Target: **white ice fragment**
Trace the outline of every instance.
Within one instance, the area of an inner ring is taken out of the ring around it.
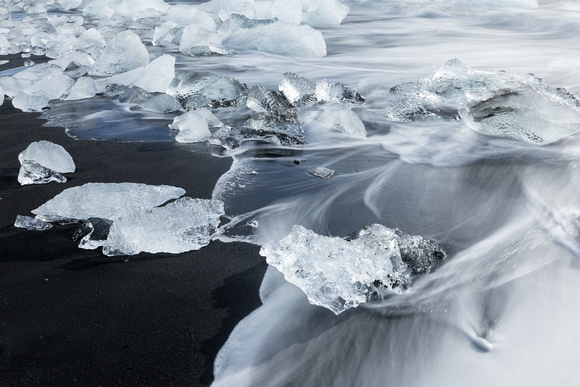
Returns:
[[[308,78],[301,77],[293,73],[285,73],[278,86],[279,87],[279,91],[283,93],[290,103],[296,106],[299,105],[307,105],[316,102],[317,99],[315,94],[316,90],[316,84],[307,79]]]
[[[55,74],[46,76],[23,90],[24,93],[31,95],[47,97],[50,100],[58,99],[70,89],[75,82],[73,79],[68,76],[61,73],[62,74]]]
[[[80,77],[76,82],[70,89],[68,95],[63,99],[68,100],[76,100],[92,98],[96,95],[98,91],[95,83],[93,79],[88,77]]]
[[[190,24],[185,27],[182,34],[179,48],[181,52],[187,55],[196,56],[211,55],[212,53],[221,54],[228,53],[222,45],[222,37],[217,32],[204,29],[195,24]]]
[[[15,227],[22,228],[32,231],[43,231],[52,228],[52,224],[29,216],[17,215],[14,225]]]
[[[117,34],[102,52],[98,58],[93,69],[89,74],[103,76],[119,74],[127,71],[146,66],[149,62],[149,55],[147,50],[138,35],[131,31],[127,30]]]
[[[388,294],[401,293],[411,286],[411,275],[427,273],[436,260],[445,259],[445,254],[435,245],[418,236],[411,236],[378,224],[375,224],[361,230],[354,238],[346,238],[321,236],[299,225],[294,226],[291,233],[279,241],[272,241],[263,245],[260,254],[266,257],[267,262],[279,270],[287,281],[297,286],[305,293],[312,304],[325,307],[337,314],[366,302],[383,297]]]
[[[45,167],[34,161],[28,160],[23,160],[21,165],[17,179],[21,185],[44,184],[52,182],[64,183],[68,180],[63,175],[51,169]]]
[[[40,95],[30,95],[24,92],[20,92],[13,98],[12,102],[14,107],[23,111],[24,112],[37,112],[41,110],[48,105],[49,99],[48,97]]]
[[[47,221],[58,221],[70,219],[87,219],[91,217],[114,220],[134,211],[145,209],[149,209],[181,196],[186,193],[182,188],[164,185],[157,186],[134,183],[88,183],[82,186],[68,188],[38,208],[32,211],[38,218]]]
[[[325,167],[319,166],[317,167],[309,170],[308,172],[312,175],[320,178],[325,180],[330,178],[335,175],[334,174],[335,171]]]
[[[296,0],[274,0],[272,3],[271,13],[271,17],[277,18],[280,22],[292,24],[300,24],[302,20],[302,5],[300,1]]]
[[[9,63],[9,60],[0,60],[0,66],[5,64]]]
[[[193,23],[193,18],[199,11],[196,5],[182,4],[173,4],[169,9],[164,19],[171,22],[175,23],[175,25],[185,25]]]
[[[143,102],[138,104],[139,109],[158,113],[168,113],[177,111],[181,109],[181,105],[179,101],[174,97],[170,95],[166,94],[160,94],[149,99]]]
[[[0,106],[2,106],[4,101],[5,95],[4,90],[0,85]]]
[[[311,2],[307,12],[304,13],[302,17],[303,22],[314,27],[326,27],[340,24],[349,12],[350,8],[336,0],[317,0]]]
[[[318,115],[317,122],[323,128],[332,131],[346,134],[353,137],[364,138],[366,137],[366,132],[364,124],[360,119],[357,114],[353,112],[349,106],[341,104],[332,104],[328,105],[324,105],[322,112]]]
[[[220,222],[220,218],[224,213],[224,203],[218,200],[193,199],[188,197],[184,197],[166,205],[148,210],[138,210],[127,214],[121,218],[114,221],[106,241],[103,246],[103,253],[110,256],[117,255],[133,255],[141,252],[158,253],[162,252],[171,253],[180,253],[193,250],[197,250],[209,243]]]
[[[168,126],[172,129],[180,131],[175,138],[177,142],[187,143],[204,142],[211,136],[211,132],[209,131],[208,122],[197,110],[192,110],[180,116],[175,117],[174,122]]]
[[[333,83],[326,80],[321,80],[316,83],[315,93],[318,101],[325,102],[346,102],[357,103],[364,102],[364,98],[349,85],[341,83]]]
[[[165,54],[152,61],[149,65],[147,65],[133,83],[133,85],[140,87],[149,92],[166,92],[168,87],[173,79],[175,72],[174,68],[175,62],[175,57]]]
[[[42,140],[40,141],[31,143],[27,148],[18,155],[18,158],[21,163],[24,161],[34,161],[45,167],[60,173],[70,173],[74,172],[76,167],[72,158],[68,152],[60,145],[48,141]]]

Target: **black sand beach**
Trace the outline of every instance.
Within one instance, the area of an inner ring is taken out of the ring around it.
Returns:
[[[71,238],[76,226],[59,226],[44,232],[28,231],[13,227],[17,214],[25,215],[66,188],[92,182],[130,182],[174,185],[184,188],[191,197],[210,198],[215,182],[230,166],[230,159],[214,157],[208,153],[187,151],[171,143],[127,143],[75,140],[68,137],[62,128],[43,127],[37,114],[21,113],[6,100],[0,111],[0,386],[95,386],[99,385],[196,386],[209,385],[213,378],[212,370],[215,356],[238,321],[259,306],[258,289],[267,265],[254,245],[214,242],[201,250],[177,255],[165,254],[143,254],[127,257],[104,257],[100,251],[80,250]],[[78,170],[63,184],[20,186],[17,180],[19,165],[17,155],[32,142],[46,140],[62,145],[74,159]]]

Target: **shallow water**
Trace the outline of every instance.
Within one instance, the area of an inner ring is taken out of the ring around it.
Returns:
[[[568,1],[421,1],[347,1],[351,11],[340,26],[321,28],[329,54],[323,58],[294,58],[252,51],[225,56],[189,57],[173,51],[178,69],[209,71],[275,90],[286,71],[311,79],[349,83],[366,98],[365,104],[352,106],[365,125],[368,137],[356,140],[339,134],[318,131],[306,124],[305,145],[294,147],[249,144],[220,154],[234,158],[233,168],[218,181],[213,197],[224,201],[229,222],[217,237],[224,241],[240,240],[258,244],[284,237],[296,223],[325,235],[344,236],[375,222],[438,242],[449,256],[429,274],[416,279],[410,291],[336,315],[309,303],[304,294],[270,266],[261,288],[262,306],[239,324],[219,354],[215,364],[216,386],[247,385],[345,386],[360,385],[449,386],[580,385],[575,363],[580,359],[579,334],[573,325],[580,315],[580,276],[577,261],[580,257],[579,134],[544,147],[480,135],[459,121],[387,122],[384,113],[391,86],[428,77],[449,59],[457,58],[472,68],[536,74],[548,85],[580,93],[580,40],[580,6]],[[45,115],[66,127],[72,137],[132,141],[173,141],[168,126],[174,116],[132,111],[123,104],[94,100],[54,105]],[[250,114],[246,108],[226,108],[213,111],[226,125],[239,126]],[[308,172],[319,165],[335,170],[329,180],[318,179]],[[320,105],[301,110],[301,119],[318,113]],[[157,46],[150,51],[153,58],[167,52]]]

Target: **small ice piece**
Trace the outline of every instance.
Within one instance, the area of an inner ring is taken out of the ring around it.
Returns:
[[[283,78],[278,85],[280,91],[288,100],[292,105],[296,106],[311,105],[317,102],[316,94],[316,84],[306,78],[288,72],[283,74]]]
[[[83,222],[73,235],[73,240],[75,241],[79,240],[79,248],[94,250],[103,246],[108,236],[112,222],[109,220],[97,218],[90,218]]]
[[[357,114],[352,111],[348,105],[336,104],[332,104],[328,105],[324,105],[322,111],[317,118],[317,122],[324,128],[328,130],[349,135],[355,137],[362,138],[366,138],[366,132],[364,124],[360,119]]]
[[[123,255],[133,255],[141,252],[158,253],[163,252],[175,254],[198,249],[208,245],[220,222],[220,218],[224,213],[224,202],[217,200],[193,199],[188,197],[184,197],[166,205],[148,210],[134,211],[113,222],[107,239],[103,246],[103,253],[108,256]]]
[[[53,170],[60,173],[70,173],[74,172],[76,168],[73,160],[69,153],[62,146],[45,140],[31,143],[27,148],[18,155],[18,158],[21,164],[25,161],[34,161],[46,168]]]
[[[260,21],[249,19],[241,15],[232,14],[230,18],[221,25],[218,32],[223,38],[223,44],[227,47],[239,50],[255,50],[282,55],[306,57],[326,57],[326,45],[322,33],[307,25],[288,24],[279,22],[275,19],[268,21]]]
[[[160,94],[149,99],[137,105],[138,109],[148,111],[159,113],[168,113],[177,111],[181,109],[181,105],[179,101],[174,97],[167,94]]]
[[[139,76],[133,83],[133,85],[141,88],[149,92],[160,92],[165,93],[171,82],[175,74],[174,66],[175,64],[175,57],[168,55],[162,55],[153,61],[143,69]]]
[[[88,77],[80,77],[76,82],[70,89],[67,96],[63,100],[77,100],[93,98],[98,92],[97,88],[93,79]]]
[[[0,60],[0,66],[5,64],[9,63],[9,60]]]
[[[33,231],[43,231],[52,228],[52,224],[29,216],[17,215],[14,225],[15,227],[22,228]]]
[[[2,106],[4,101],[5,95],[3,88],[0,85],[0,106]]]
[[[17,179],[21,185],[44,184],[52,182],[64,183],[68,180],[63,175],[51,169],[45,167],[34,161],[28,160],[23,160],[21,165]]]
[[[205,142],[211,135],[208,125],[208,122],[203,115],[196,110],[193,111],[190,111],[180,116],[175,117],[173,123],[169,125],[170,129],[177,130],[179,131],[175,138],[177,142],[186,143]]]
[[[20,92],[13,98],[12,103],[14,107],[23,111],[24,112],[38,112],[47,106],[49,102],[49,98],[45,96],[39,95],[30,95],[24,92]]]
[[[314,27],[326,27],[336,25],[340,25],[349,12],[350,8],[336,0],[316,0],[318,1],[313,1],[311,7],[303,15],[303,22]]]
[[[108,76],[118,74],[149,65],[149,54],[145,46],[141,41],[138,35],[131,31],[127,30],[117,34],[102,52],[100,56],[98,57],[93,69],[90,71],[89,75]]]
[[[246,103],[248,107],[258,113],[262,113],[283,112],[293,108],[293,107],[285,97],[283,94],[268,90],[261,86],[253,86],[248,93]]]
[[[168,89],[167,93],[176,97],[187,111],[202,108],[217,108],[222,107],[237,106],[244,100],[247,93],[247,86],[235,79],[221,76],[207,72],[178,71]]]
[[[259,226],[259,222],[256,220],[251,220],[246,223],[246,226],[254,228],[258,228]]]
[[[277,145],[290,146],[295,146],[304,143],[304,131],[299,122],[294,111],[290,110],[283,114],[274,114],[260,113],[253,116],[245,122],[240,132],[242,138],[242,142],[247,141],[256,141],[269,143]]]
[[[348,84],[338,83],[332,83],[325,80],[317,81],[315,92],[317,99],[322,102],[340,102],[361,103],[366,100]]]
[[[222,45],[222,37],[215,31],[209,31],[194,24],[190,24],[184,28],[181,38],[179,49],[184,54],[192,56],[208,56],[216,54],[228,54],[227,50]]]
[[[272,241],[263,245],[260,254],[266,257],[266,261],[280,271],[288,282],[295,284],[305,293],[312,304],[325,307],[337,314],[366,302],[395,293],[402,293],[412,286],[412,273],[425,274],[428,270],[414,270],[415,262],[420,262],[419,267],[424,261],[415,257],[429,257],[425,261],[433,262],[445,258],[445,253],[435,245],[417,236],[411,236],[378,224],[374,224],[361,230],[352,238],[345,238],[321,236],[299,225],[294,226],[291,233],[279,241]]]
[[[50,100],[58,99],[70,89],[75,83],[73,79],[68,76],[61,73],[62,74],[56,74],[50,75],[34,83],[22,91],[30,95],[41,96],[47,97]]]
[[[324,167],[320,166],[309,170],[308,172],[312,175],[316,177],[318,177],[325,180],[330,178],[335,175],[334,174],[335,171],[331,169]]]
[[[185,194],[185,190],[178,187],[163,185],[158,186],[135,183],[88,183],[84,185],[70,188],[65,190],[33,211],[37,218],[51,222],[73,220],[85,220],[92,217],[113,220],[117,219],[125,214],[142,209],[149,209],[181,196]]]

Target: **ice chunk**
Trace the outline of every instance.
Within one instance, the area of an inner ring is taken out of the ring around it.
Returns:
[[[227,47],[239,50],[255,50],[283,55],[309,57],[322,57],[326,56],[326,45],[323,37],[320,31],[315,30],[311,27],[306,25],[299,25],[282,23],[275,20],[271,22],[259,22],[254,20],[248,19],[243,16],[235,14],[220,26],[218,31],[223,38],[223,44]]]
[[[352,111],[349,106],[340,104],[324,105],[322,112],[318,116],[317,121],[319,125],[328,130],[346,134],[354,137],[365,138],[366,136],[366,132],[364,124],[357,115],[357,114]]]
[[[133,255],[142,252],[157,253],[161,252],[178,253],[199,249],[209,243],[220,222],[220,218],[224,213],[224,203],[218,200],[193,199],[188,197],[184,197],[166,205],[148,210],[135,211],[114,221],[106,241],[103,246],[103,253],[110,256],[115,255]]]
[[[0,85],[0,106],[2,106],[4,101],[5,95],[3,88]]]
[[[213,108],[235,106],[244,101],[247,93],[247,87],[235,79],[221,76],[207,72],[200,72],[178,71],[168,89],[167,93],[176,97],[185,109],[189,110],[207,107]]]
[[[294,226],[291,233],[280,241],[272,241],[264,244],[259,254],[266,257],[267,262],[284,274],[285,279],[302,289],[312,304],[325,307],[337,314],[366,302],[394,293],[404,293],[412,284],[411,274],[425,274],[437,260],[444,259],[446,254],[434,244],[417,236],[411,236],[378,224],[360,230],[354,238],[327,237],[319,235],[298,225]]]
[[[194,24],[190,24],[184,28],[180,42],[180,52],[187,55],[194,56],[207,56],[215,54],[227,54],[228,52],[222,45],[222,38],[216,31],[209,31]]]
[[[564,89],[553,89],[543,84],[541,80],[530,74],[515,74],[471,69],[456,59],[452,59],[434,73],[432,77],[413,82],[406,82],[391,88],[393,98],[387,103],[386,118],[393,121],[410,121],[428,119],[454,119],[461,118],[466,125],[476,131],[486,135],[508,138],[532,144],[543,145],[552,143],[580,131],[580,98]]]
[[[280,22],[294,24],[300,24],[302,20],[302,3],[297,0],[274,0],[272,3],[271,13],[271,17],[279,20]]]
[[[175,57],[168,55],[163,55],[148,64],[133,82],[134,86],[140,87],[149,92],[166,92],[175,74],[174,66],[175,64]]]
[[[164,46],[179,45],[184,28],[184,27],[172,21],[168,21],[155,28],[152,43],[154,45]]]
[[[325,180],[330,178],[333,176],[335,171],[328,168],[319,166],[308,171],[311,175],[318,177]]]
[[[53,74],[55,75],[50,75],[34,83],[22,91],[30,95],[41,96],[47,97],[50,100],[58,99],[67,92],[70,87],[75,83],[73,79],[63,74]]]
[[[21,164],[25,161],[34,161],[45,167],[60,173],[70,173],[74,172],[76,167],[72,158],[68,152],[60,145],[48,141],[42,140],[40,141],[31,143],[27,148],[18,155],[18,158]]]
[[[77,79],[76,83],[71,87],[68,94],[63,100],[76,100],[92,98],[96,95],[98,91],[95,83],[93,79],[88,77],[84,77]]]
[[[40,95],[30,95],[24,92],[20,92],[13,98],[12,103],[14,107],[21,110],[25,112],[37,112],[41,110],[48,105],[49,99],[48,97]]]
[[[300,124],[294,111],[290,110],[281,114],[274,114],[260,113],[253,116],[245,122],[240,132],[241,136],[241,142],[248,141],[255,141],[271,143],[276,145],[293,146],[304,143],[304,131]]]
[[[283,94],[268,90],[261,86],[253,86],[248,93],[246,103],[248,107],[256,112],[260,113],[283,112],[293,108],[293,107]]]
[[[90,218],[82,223],[80,227],[77,229],[73,235],[73,240],[76,241],[80,239],[79,244],[79,248],[93,250],[103,246],[108,236],[112,221],[98,218]]]
[[[183,115],[175,117],[174,122],[168,126],[172,129],[180,131],[175,138],[177,142],[188,143],[202,142],[205,141],[211,136],[211,132],[209,130],[208,121],[196,110],[187,112]]]
[[[33,231],[43,231],[52,228],[52,224],[29,216],[17,215],[14,225],[15,227],[22,228]]]
[[[63,183],[67,181],[66,177],[55,171],[45,167],[34,161],[26,160],[22,161],[17,180],[21,185],[42,184],[46,184],[54,181],[59,183]]]
[[[160,94],[149,99],[143,102],[138,104],[138,109],[148,111],[160,113],[168,113],[177,111],[181,109],[181,105],[179,101],[174,97],[166,94]]]
[[[38,218],[47,221],[85,220],[93,217],[105,219],[114,220],[136,210],[149,209],[181,196],[186,193],[182,188],[163,185],[157,186],[134,183],[88,183],[82,186],[68,188],[38,208],[32,211]]]
[[[316,84],[307,79],[308,78],[301,77],[293,73],[285,73],[282,80],[279,84],[279,91],[282,92],[289,102],[295,106],[309,105],[313,104],[317,101],[316,94]]]
[[[349,12],[350,8],[336,0],[318,0],[313,1],[307,12],[303,13],[303,22],[314,27],[326,27],[340,24]]]
[[[362,103],[365,99],[348,84],[338,83],[332,83],[325,80],[317,81],[315,92],[317,99],[322,102],[339,102]]]
[[[141,67],[146,66],[149,62],[149,55],[147,50],[138,35],[131,31],[123,31],[115,36],[112,40],[102,52],[90,73],[92,75],[96,75],[105,76],[118,74]]]

